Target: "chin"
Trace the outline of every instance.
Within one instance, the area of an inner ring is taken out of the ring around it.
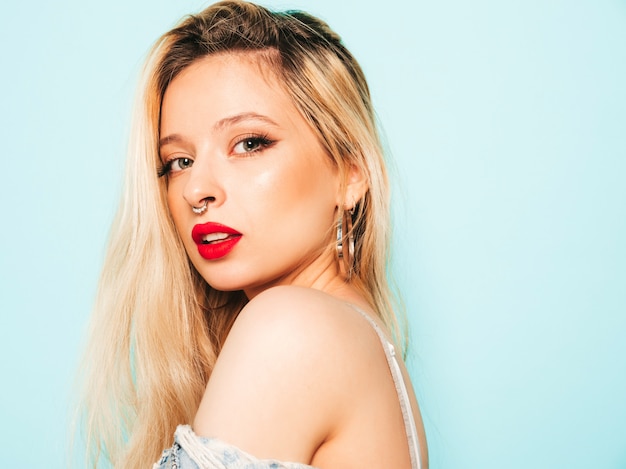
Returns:
[[[204,268],[197,269],[202,278],[206,281],[209,286],[216,290],[226,292],[244,290],[248,285],[250,283],[245,281],[245,275],[242,273],[227,271],[225,269],[215,268],[206,269],[207,266],[201,266]]]
[[[215,275],[204,275],[200,272],[201,275],[206,282],[211,287],[216,290],[225,292],[242,290],[245,287],[240,280],[236,281],[228,278],[223,277],[219,277]]]
[[[212,287],[215,290],[225,292],[231,292],[243,290],[243,287],[242,287],[238,285],[234,285],[221,282],[207,282],[211,288]]]
[[[259,271],[258,264],[247,262],[242,263],[236,262],[221,262],[219,261],[212,263],[202,259],[199,263],[194,262],[194,266],[200,275],[213,289],[226,292],[237,291],[261,291],[272,286],[280,283],[285,278],[284,269],[265,269]]]

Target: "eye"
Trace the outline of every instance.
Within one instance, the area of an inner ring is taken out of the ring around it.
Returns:
[[[275,141],[269,140],[266,136],[256,135],[252,135],[250,136],[246,136],[238,141],[235,145],[233,149],[233,154],[240,154],[253,153],[261,151],[266,148],[272,145]]]
[[[189,158],[185,157],[183,158],[179,158],[172,160],[169,162],[170,166],[170,172],[174,172],[189,168],[193,165],[193,160]]]
[[[186,157],[182,157],[178,158],[175,158],[168,161],[158,170],[158,176],[160,177],[174,173],[179,172],[192,166],[193,164],[193,159]]]

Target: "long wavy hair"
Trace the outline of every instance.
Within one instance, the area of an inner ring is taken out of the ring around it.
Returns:
[[[122,198],[111,232],[98,290],[81,377],[84,382],[81,425],[87,441],[89,464],[94,467],[107,460],[119,468],[145,468],[157,460],[162,450],[171,445],[175,426],[192,421],[223,343],[235,319],[248,300],[242,292],[220,292],[209,286],[192,266],[175,229],[166,203],[166,178],[157,178],[160,109],[162,98],[170,82],[189,65],[210,54],[247,53],[278,77],[298,110],[309,124],[342,175],[355,166],[367,177],[368,190],[354,213],[354,231],[357,235],[354,272],[349,280],[379,315],[402,350],[407,340],[393,310],[398,308],[387,277],[390,232],[388,180],[368,87],[361,67],[326,23],[300,11],[273,12],[254,4],[238,1],[224,1],[183,19],[179,25],[158,39],[146,62],[135,107]]]

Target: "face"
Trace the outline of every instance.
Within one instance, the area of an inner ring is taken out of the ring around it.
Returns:
[[[168,205],[176,227],[193,265],[210,285],[219,290],[244,290],[250,297],[274,284],[295,284],[309,286],[319,278],[336,274],[332,249],[335,214],[340,200],[340,180],[337,172],[312,130],[296,108],[273,74],[262,72],[263,66],[251,56],[243,54],[208,56],[186,68],[169,85],[163,98],[160,128],[160,155],[168,185],[167,193]]]

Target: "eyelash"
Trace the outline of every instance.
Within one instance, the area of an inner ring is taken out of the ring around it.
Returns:
[[[267,148],[273,145],[276,141],[269,139],[267,135],[251,134],[239,139],[234,146],[234,148],[245,142],[252,142],[259,147],[248,151],[244,151],[240,153],[234,153],[237,154],[243,154],[256,153],[262,151]]]
[[[257,147],[248,151],[244,151],[234,154],[239,155],[257,153],[271,147],[276,141],[269,139],[267,135],[250,134],[239,139],[234,145],[233,149],[246,142],[251,142],[259,147]],[[176,161],[187,160],[193,165],[193,159],[186,157],[180,157],[176,158],[173,158],[160,166],[157,171],[157,176],[160,178],[169,175],[172,169],[172,166]]]
[[[187,157],[177,157],[179,158],[174,158],[166,162],[159,167],[157,171],[157,176],[160,178],[164,176],[169,175],[171,172],[172,166],[176,161],[185,160],[189,160],[190,164],[190,166],[193,165],[193,161],[191,158]]]

